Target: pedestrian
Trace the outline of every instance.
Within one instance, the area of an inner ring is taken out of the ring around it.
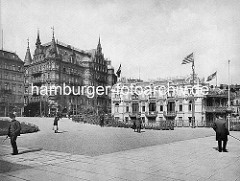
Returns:
[[[220,152],[224,151],[222,152],[228,152],[226,148],[228,139],[229,132],[228,130],[227,123],[226,119],[223,119],[220,115],[216,121],[215,121],[213,125],[213,129],[215,130],[216,134],[216,141],[218,141],[218,151]],[[222,141],[223,143],[223,148],[222,145]]]
[[[58,122],[60,118],[59,114],[56,114],[55,118],[54,119],[53,128],[55,133],[58,133]]]
[[[133,119],[133,121],[132,130],[133,128],[135,133],[136,125],[136,119]]]
[[[12,113],[8,116],[11,118],[11,122],[8,129],[8,134],[6,138],[8,138],[9,136],[12,147],[13,151],[12,155],[16,155],[18,154],[18,150],[16,142],[17,138],[17,136],[20,136],[21,126],[20,122],[16,120],[16,114]]]
[[[136,124],[137,132],[140,133],[141,133],[141,125],[142,123],[140,115],[142,114],[140,114],[136,116]]]
[[[104,125],[104,113],[101,113],[100,116],[100,126],[103,127]]]

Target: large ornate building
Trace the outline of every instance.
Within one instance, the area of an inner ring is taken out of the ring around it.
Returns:
[[[8,116],[9,112],[16,111],[20,116],[23,110],[23,106],[24,80],[24,75],[23,66],[24,62],[20,59],[17,54],[12,52],[1,50],[0,51],[0,116]]]
[[[193,89],[192,80],[192,76],[186,78],[166,79],[166,80],[146,82],[118,82],[114,87],[112,95],[112,114],[116,120],[128,122],[133,119],[136,119],[136,116],[140,114],[142,119],[145,124],[158,125],[161,121],[168,120],[174,120],[175,126],[192,126],[193,104],[194,108],[195,126],[211,126],[217,115],[221,115],[226,116],[228,110],[227,105],[228,98],[227,91],[211,87],[201,79],[195,76],[195,86]],[[231,100],[234,98],[231,95]],[[194,99],[194,104],[193,103],[193,97]]]
[[[75,114],[80,111],[80,110],[89,106],[93,107],[97,111],[101,108],[105,112],[109,111],[111,107],[111,103],[109,95],[99,95],[95,94],[91,97],[86,93],[86,89],[78,91],[81,88],[85,86],[91,87],[113,85],[116,81],[116,77],[114,73],[114,69],[111,65],[111,61],[106,59],[103,54],[101,45],[100,38],[96,49],[88,51],[79,50],[70,45],[65,44],[55,40],[54,31],[51,43],[41,44],[39,32],[38,33],[36,43],[35,42],[36,47],[32,58],[29,47],[28,46],[24,62],[25,72],[25,106],[26,104],[25,113],[28,116],[36,115],[43,116],[55,114],[57,110],[66,113]],[[46,86],[48,94],[43,95],[37,92],[38,88],[42,88]],[[73,91],[63,95],[61,88],[63,88],[69,86]],[[50,94],[50,87],[58,87],[56,94]]]

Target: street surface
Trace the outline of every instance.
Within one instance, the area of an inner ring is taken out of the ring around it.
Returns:
[[[11,155],[11,148],[9,140],[3,143],[4,136],[0,136],[0,181],[41,181],[45,180],[54,181],[227,181],[240,181],[240,142],[230,137],[227,148],[229,150],[228,154],[223,152],[219,153],[216,149],[217,143],[215,140],[214,131],[210,128],[177,128],[174,130],[145,130],[141,133],[133,132],[133,129],[100,127],[100,126],[75,123],[67,119],[62,119],[59,123],[60,133],[56,133],[52,130],[53,122],[53,118],[18,118],[18,120],[32,123],[40,127],[40,132],[22,135],[17,140],[19,151],[19,155]],[[240,132],[230,132],[234,136],[240,139]]]
[[[53,128],[53,118],[37,118],[17,118],[20,122],[24,121],[39,126],[40,131],[36,133],[26,134],[22,134],[17,140],[17,145],[23,147],[41,149],[52,151],[57,151],[74,154],[80,154],[90,156],[94,156],[127,150],[157,145],[167,144],[179,141],[200,138],[214,135],[213,129],[209,128],[175,128],[175,130],[148,130],[143,129],[141,133],[134,132],[131,128],[124,128],[102,127],[96,125],[92,125],[80,123],[76,123],[69,119],[64,118],[59,121],[59,133],[54,133]],[[5,141],[3,144],[9,145],[9,141]],[[4,137],[0,137],[0,142],[1,142]]]

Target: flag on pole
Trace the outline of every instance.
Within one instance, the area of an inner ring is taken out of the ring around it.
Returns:
[[[118,78],[119,76],[120,78],[121,70],[121,63],[116,73]]]
[[[210,81],[216,77],[217,71],[216,72],[212,74],[209,76],[208,75],[207,81]]]
[[[193,53],[191,53],[191,54],[184,58],[184,61],[183,59],[182,64],[186,64],[189,63],[194,62]]]

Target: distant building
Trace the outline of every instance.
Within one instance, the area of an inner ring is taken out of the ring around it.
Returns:
[[[140,113],[144,123],[152,125],[157,124],[164,120],[174,120],[175,126],[192,126],[192,120],[193,99],[192,92],[192,76],[186,78],[170,79],[156,81],[127,83],[118,82],[114,87],[114,91],[112,95],[112,114],[116,120],[126,122],[128,122],[136,118],[136,115]],[[217,115],[227,116],[227,94],[226,90],[215,89],[210,87],[201,79],[195,76],[195,86],[198,86],[199,93],[194,88],[195,96],[194,94],[195,110],[195,126],[211,126]],[[132,89],[138,90],[138,92],[128,92]],[[141,87],[145,92],[141,94]],[[120,92],[125,89],[125,92]],[[230,99],[233,99],[232,95]]]
[[[86,107],[92,107],[96,112],[101,108],[105,111],[109,110],[108,105],[110,108],[110,99],[108,95],[97,96],[95,93],[90,99],[85,93],[86,89],[82,90],[85,86],[104,86],[115,84],[114,80],[110,80],[109,77],[114,76],[114,69],[111,65],[111,61],[105,59],[102,50],[100,38],[96,49],[88,51],[83,51],[66,44],[56,41],[53,33],[52,41],[42,45],[40,40],[40,36],[38,32],[34,54],[32,59],[29,47],[28,46],[24,62],[25,72],[25,89],[26,87],[25,96],[25,114],[31,116],[37,115],[42,116],[50,116],[56,113],[57,110],[67,114],[76,114]],[[51,86],[61,86],[59,87],[70,86],[73,90],[73,86],[75,91],[68,95],[62,95],[59,88],[56,95],[38,95],[36,91],[32,89],[32,85],[36,88],[46,86],[49,92]],[[109,65],[111,68],[107,69]]]
[[[11,52],[3,50],[0,50],[0,116],[8,116],[10,112],[14,112],[13,111],[17,112],[19,116],[20,116],[23,110],[24,104],[23,98],[24,88],[24,71],[23,66],[24,62],[20,59],[16,53]]]

